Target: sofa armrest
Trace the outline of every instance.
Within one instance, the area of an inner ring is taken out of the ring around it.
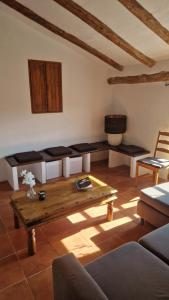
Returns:
[[[79,262],[71,252],[61,257],[56,258],[53,263],[52,267],[53,271],[54,300],[58,300],[96,300],[109,300],[104,293],[95,281],[85,269]]]

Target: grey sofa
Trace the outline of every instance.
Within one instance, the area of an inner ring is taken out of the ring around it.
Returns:
[[[130,242],[112,251],[83,267],[75,257],[70,253],[64,256],[56,258],[53,264],[53,273],[54,295],[55,300],[114,300],[144,300],[169,299],[169,266],[155,255],[136,242]]]

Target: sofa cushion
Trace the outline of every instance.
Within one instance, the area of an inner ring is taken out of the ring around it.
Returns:
[[[79,152],[88,152],[96,150],[97,148],[91,144],[87,143],[80,143],[82,144],[77,144],[70,146],[71,148]]]
[[[101,289],[89,274],[79,262],[72,253],[67,254],[61,257],[57,257],[54,261],[52,266],[53,272],[54,295],[54,299],[59,300],[97,300],[108,300]]]
[[[146,188],[141,190],[141,192],[140,196],[141,200],[162,213],[167,216],[169,216],[169,183],[167,182],[160,184],[153,187]]]
[[[40,153],[35,151],[28,151],[30,152],[25,152],[14,154],[14,158],[20,163],[25,163],[37,161],[41,161],[43,159]]]
[[[143,247],[135,242],[130,242],[112,251],[90,263],[85,268],[101,288],[109,300],[113,299],[124,300],[144,300],[142,299],[154,300],[169,299],[169,266]]]
[[[59,147],[54,147],[48,148],[44,150],[45,152],[52,156],[57,156],[68,155],[72,154],[72,150],[70,148],[62,146],[57,146]]]
[[[167,224],[149,233],[142,237],[139,241],[140,244],[149,250],[163,260],[168,264],[169,264],[169,224]]]

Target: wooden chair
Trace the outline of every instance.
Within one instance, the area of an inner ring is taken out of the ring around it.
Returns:
[[[153,171],[153,173],[155,185],[158,184],[159,173],[160,169],[165,169],[169,168],[169,160],[165,158],[160,157],[156,157],[157,152],[161,152],[169,154],[169,140],[166,140],[166,136],[167,137],[169,138],[169,132],[165,132],[159,131],[159,132],[156,144],[154,155],[153,157],[147,157],[143,159],[137,161],[136,166],[136,181],[139,174],[139,167],[142,167]]]

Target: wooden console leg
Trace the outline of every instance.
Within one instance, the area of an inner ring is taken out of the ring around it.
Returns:
[[[21,228],[20,227],[19,220],[18,216],[14,213],[14,225],[15,229]]]
[[[144,218],[141,218],[140,220],[140,224],[143,225],[144,225]]]
[[[28,255],[31,256],[35,254],[36,252],[36,240],[35,233],[35,229],[32,229],[28,231]]]
[[[113,219],[113,206],[112,202],[109,202],[107,205],[107,221],[112,221]]]

